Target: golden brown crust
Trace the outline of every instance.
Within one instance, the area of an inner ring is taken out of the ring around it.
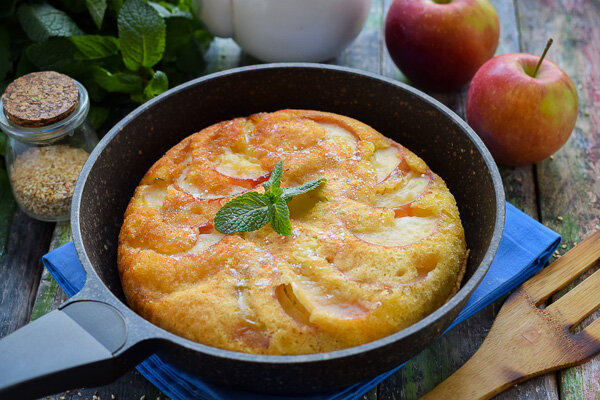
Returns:
[[[273,113],[263,113],[216,124],[188,137],[158,160],[143,178],[128,206],[119,239],[119,268],[124,291],[130,306],[148,320],[174,333],[205,344],[236,351],[267,354],[300,354],[335,350],[368,342],[396,332],[431,313],[452,295],[464,271],[465,249],[464,235],[455,201],[443,182],[420,158],[366,125],[352,119],[334,114],[304,110],[284,110]],[[268,225],[254,232],[223,235],[211,228],[214,215],[226,201],[248,190],[262,190],[261,184],[276,163],[284,160],[283,187],[295,186],[313,179],[327,178],[327,183],[314,191],[295,197],[289,204],[293,230],[292,236],[279,236]]]

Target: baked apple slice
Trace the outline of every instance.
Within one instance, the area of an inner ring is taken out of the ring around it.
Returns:
[[[188,250],[177,253],[171,255],[171,257],[177,258],[186,257],[191,257],[199,255],[212,246],[216,244],[222,240],[226,236],[214,230],[213,223],[211,222],[206,224],[205,224],[198,227],[197,231],[195,244],[190,248]]]
[[[313,281],[309,284],[305,284],[298,282],[293,282],[280,285],[275,289],[275,295],[285,312],[298,322],[305,324],[310,324],[315,317],[343,321],[365,319],[371,310],[360,302],[340,298],[332,293],[335,291],[327,291],[321,288]]]
[[[376,207],[390,208],[394,210],[397,217],[404,216],[414,216],[419,214],[418,210],[411,205],[429,191],[433,181],[433,177],[428,169],[424,174],[418,174],[411,170],[403,175],[404,184],[394,191],[386,193],[380,193],[375,196]]]
[[[382,226],[376,230],[361,232],[352,232],[356,237],[366,243],[389,247],[407,246],[417,242],[433,234],[436,230],[438,221],[438,217],[433,214],[428,216],[405,216],[394,218],[394,224],[391,226]]]
[[[228,193],[224,195],[211,193],[207,190],[203,190],[193,183],[189,181],[186,177],[189,167],[186,167],[182,172],[180,176],[175,179],[174,186],[176,189],[193,196],[194,199],[199,200],[221,200],[241,194],[248,190],[246,187],[236,185],[232,185]]]
[[[142,197],[143,200],[146,204],[158,209],[161,208],[166,198],[167,194],[168,183],[164,179],[156,178],[152,184],[148,185],[143,188]]]
[[[251,189],[268,180],[270,173],[264,169],[258,159],[247,154],[233,152],[227,147],[224,152],[220,154],[214,164],[214,170],[220,174],[228,180],[230,184],[246,188]]]
[[[317,122],[321,127],[325,129],[325,136],[331,138],[336,138],[340,139],[349,146],[353,154],[356,150],[359,138],[355,134],[350,131],[339,125],[334,123],[322,122]]]
[[[370,160],[374,168],[376,174],[377,182],[380,183],[390,178],[399,174],[401,175],[410,170],[404,156],[404,151],[402,147],[392,142],[392,145],[386,148],[376,150],[371,157]]]

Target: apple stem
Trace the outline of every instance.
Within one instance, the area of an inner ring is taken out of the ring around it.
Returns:
[[[547,43],[545,48],[539,60],[533,73],[533,77],[535,78],[540,67],[549,49],[553,42],[553,40],[554,39],[550,38]]]

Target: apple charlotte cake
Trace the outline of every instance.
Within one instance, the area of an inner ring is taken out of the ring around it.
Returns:
[[[335,350],[366,343],[398,331],[429,315],[455,293],[464,273],[467,248],[456,202],[441,178],[432,172],[420,157],[361,122],[340,115],[309,110],[282,110],[218,123],[189,136],[167,152],[143,177],[126,211],[119,238],[118,267],[126,299],[135,312],[164,329],[203,344],[235,351],[265,354],[303,354]],[[269,224],[257,230],[223,235],[214,229],[213,217],[224,204],[246,191],[263,192],[262,185],[277,162],[283,161],[282,187],[293,187],[311,180],[327,178],[319,188],[293,198],[288,205],[293,230],[290,236],[278,235]]]

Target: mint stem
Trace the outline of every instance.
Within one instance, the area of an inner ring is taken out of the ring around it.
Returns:
[[[551,37],[548,41],[540,59],[537,64],[535,69],[533,73],[533,77],[535,78],[540,67],[549,49],[553,42],[553,40]]]

